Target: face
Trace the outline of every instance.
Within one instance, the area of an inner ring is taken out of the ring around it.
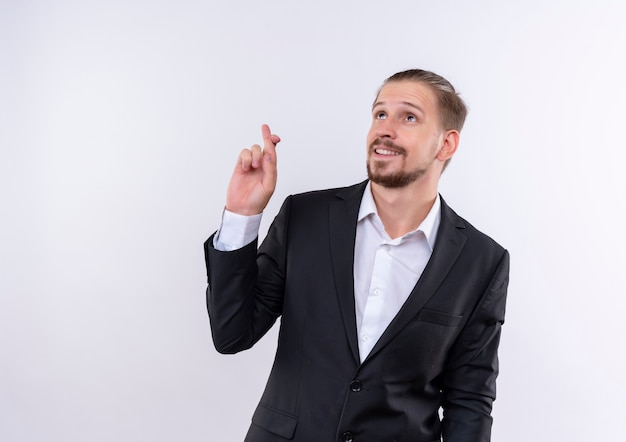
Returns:
[[[441,165],[436,165],[437,157],[444,142],[444,132],[441,128],[437,100],[434,92],[425,84],[413,81],[388,82],[380,91],[372,110],[372,124],[367,137],[367,165],[368,177],[373,183],[392,188],[404,187],[420,179],[428,173],[441,173]]]

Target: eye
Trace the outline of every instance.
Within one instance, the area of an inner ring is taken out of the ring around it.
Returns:
[[[417,122],[417,117],[413,115],[410,114],[406,116],[406,120],[409,122]]]
[[[382,111],[380,111],[375,113],[375,118],[381,120],[383,120],[387,118],[387,114],[384,112]]]

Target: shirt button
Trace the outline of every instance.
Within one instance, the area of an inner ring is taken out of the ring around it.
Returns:
[[[361,339],[362,339],[363,342],[369,342],[370,340],[370,336],[366,334],[364,335],[363,335]]]
[[[351,391],[354,392],[360,392],[362,389],[362,384],[359,380],[355,380],[351,382],[350,387]]]
[[[373,294],[376,296],[379,296],[381,293],[382,292],[381,289],[377,288],[378,289],[373,290]]]
[[[351,432],[347,431],[342,434],[342,439],[340,439],[344,442],[353,442],[353,436]]]

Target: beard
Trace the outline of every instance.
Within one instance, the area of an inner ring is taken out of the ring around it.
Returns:
[[[369,160],[366,165],[368,177],[371,182],[375,183],[388,188],[399,188],[404,187],[418,180],[426,173],[427,169],[420,168],[412,171],[398,171],[386,174],[380,170],[385,167],[380,167],[383,162],[374,162],[374,166],[371,166]]]
[[[371,182],[375,183],[388,188],[399,188],[404,187],[418,180],[427,172],[429,167],[432,162],[424,167],[420,167],[410,171],[401,170],[389,173],[384,173],[388,165],[387,162],[371,160],[371,155],[375,145],[383,145],[399,153],[405,161],[407,154],[404,148],[395,144],[388,140],[375,139],[371,144],[369,148],[369,156],[366,165],[368,177]]]

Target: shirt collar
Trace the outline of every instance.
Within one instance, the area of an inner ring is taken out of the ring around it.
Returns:
[[[436,239],[441,217],[441,203],[439,194],[437,194],[436,200],[426,217],[415,231],[407,233],[405,236],[409,235],[414,232],[421,231],[426,238],[431,249],[434,250]],[[358,216],[358,223],[370,215],[375,215],[378,217],[377,209],[371,192],[371,182],[368,181],[362,198]]]

